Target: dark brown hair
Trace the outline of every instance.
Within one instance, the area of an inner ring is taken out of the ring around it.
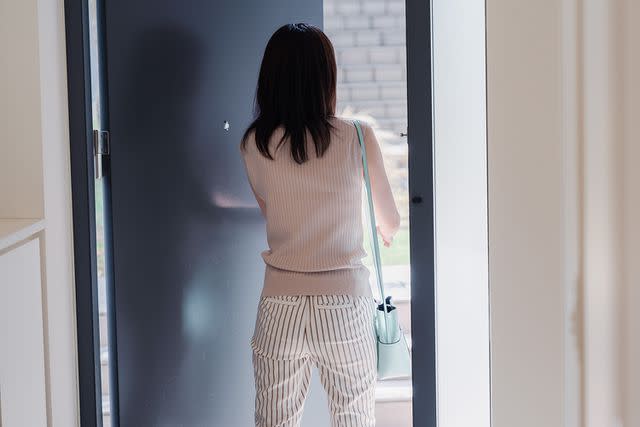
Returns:
[[[330,133],[332,129],[329,119],[335,115],[337,69],[333,47],[327,36],[318,28],[308,24],[300,23],[283,25],[273,34],[266,46],[260,69],[256,92],[255,105],[256,118],[245,132],[242,141],[242,147],[245,148],[251,131],[255,131],[255,142],[260,153],[270,159],[274,159],[268,147],[270,138],[276,128],[283,125],[285,133],[277,145],[276,150],[289,136],[292,157],[299,165],[308,160],[306,130],[308,130],[314,142],[316,155],[321,157],[330,145]]]

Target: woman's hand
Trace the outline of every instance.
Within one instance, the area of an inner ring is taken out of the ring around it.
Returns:
[[[385,247],[390,247],[393,241],[393,238],[395,233],[389,233],[382,230],[380,226],[376,226],[377,230],[383,241]]]

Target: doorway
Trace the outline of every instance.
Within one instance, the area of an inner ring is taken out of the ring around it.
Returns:
[[[406,10],[404,0],[347,2],[338,0],[323,0],[324,30],[333,42],[338,65],[337,115],[359,119],[372,125],[382,150],[385,161],[385,166],[401,216],[401,228],[390,248],[381,247],[385,289],[391,295],[401,317],[401,323],[407,338],[407,342],[411,344],[411,290],[408,153],[407,134]],[[412,392],[411,377],[382,381],[378,383],[376,401],[376,425],[382,427],[408,427],[412,425]]]
[[[86,166],[95,179],[95,227],[92,231],[98,271],[95,290],[99,328],[93,331],[93,359],[101,361],[91,390],[80,390],[93,395],[101,418],[82,425],[201,425],[215,421],[215,425],[250,425],[251,410],[235,409],[251,404],[252,379],[247,345],[261,283],[262,223],[243,178],[235,143],[251,115],[251,102],[259,60],[268,35],[283,22],[306,21],[324,28],[335,43],[341,78],[338,90],[339,114],[367,119],[376,127],[403,217],[403,229],[391,249],[383,254],[387,284],[403,316],[403,328],[412,334],[414,377],[380,383],[378,399],[379,425],[410,426],[413,413],[435,427],[435,332],[433,303],[433,220],[431,154],[430,93],[430,57],[422,54],[430,42],[428,6],[410,2],[362,3],[356,11],[337,1],[272,1],[267,5],[246,0],[213,5],[196,0],[176,6],[173,2],[155,2],[151,10],[146,0],[125,1],[76,0],[84,12],[86,34],[90,41],[91,101],[83,109],[92,112],[95,146],[101,153]],[[412,33],[413,49],[422,57],[414,59],[416,99],[407,101],[407,46],[402,35],[419,23],[406,18],[411,10],[422,17],[419,28]],[[318,385],[310,391],[303,426],[327,425],[326,408]],[[228,336],[210,325],[220,325],[232,320],[234,335]],[[255,24],[249,34],[233,23],[241,19]],[[247,254],[256,254],[246,264],[236,262]],[[420,301],[421,312],[411,311],[411,302]],[[420,290],[411,289],[412,278],[423,284]],[[85,239],[85,230],[78,230],[76,239]],[[408,170],[412,159],[422,167]],[[423,390],[417,406],[415,390]],[[411,145],[407,133],[421,144]],[[422,262],[410,265],[409,256]],[[366,63],[357,62],[365,52]],[[227,313],[221,307],[234,307]]]

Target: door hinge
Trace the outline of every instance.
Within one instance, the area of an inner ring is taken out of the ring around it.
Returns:
[[[96,180],[104,177],[104,162],[110,154],[110,136],[108,131],[94,129],[93,132],[94,167]]]

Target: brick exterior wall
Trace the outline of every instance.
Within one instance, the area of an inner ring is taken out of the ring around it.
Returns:
[[[324,0],[324,30],[333,42],[338,62],[338,114],[348,108],[357,114],[369,114],[374,118],[378,128],[391,131],[396,135],[406,131],[407,122],[406,97],[405,0]]]
[[[324,30],[334,44],[338,68],[337,115],[360,117],[373,124],[385,158],[385,165],[399,210],[403,220],[400,232],[392,248],[383,248],[383,258],[390,257],[382,261],[387,265],[398,264],[407,265],[409,261],[408,249],[408,189],[407,140],[398,135],[407,131],[405,5],[404,0],[324,0]]]

